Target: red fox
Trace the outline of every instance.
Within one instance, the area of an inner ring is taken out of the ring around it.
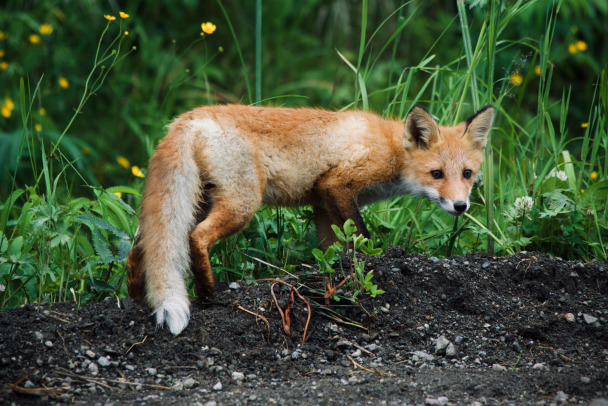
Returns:
[[[211,295],[216,289],[208,254],[217,241],[239,232],[248,224],[261,204],[295,206],[312,205],[319,239],[325,248],[337,240],[331,225],[343,225],[348,218],[353,220],[360,233],[370,237],[357,206],[404,194],[427,197],[453,215],[461,215],[469,209],[469,195],[481,163],[494,113],[492,106],[486,106],[466,121],[451,127],[441,127],[423,107],[414,106],[404,121],[385,119],[369,112],[355,111],[337,112],[308,108],[285,108],[224,105],[197,108],[181,115],[169,127],[169,132],[151,158],[143,194],[140,222],[136,245],[129,255],[127,267],[129,295],[140,303],[147,302],[153,309],[159,326],[165,324],[175,336],[189,324],[189,302],[184,276],[191,269],[199,297]]]

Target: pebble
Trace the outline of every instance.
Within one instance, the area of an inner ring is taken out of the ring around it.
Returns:
[[[362,351],[359,349],[358,349],[352,353],[351,356],[357,358],[362,356]]]
[[[575,315],[572,313],[568,313],[564,316],[567,322],[574,323],[576,320]]]
[[[214,400],[212,400],[207,402],[203,405],[206,406],[217,406],[217,402]]]
[[[493,364],[492,367],[493,370],[498,371],[505,371],[508,369],[504,366],[499,364]]]
[[[217,391],[221,391],[223,388],[221,381],[217,381],[219,382],[217,383],[213,386],[213,390]]]
[[[436,263],[440,262],[440,259],[434,256],[430,257],[429,256],[429,261],[434,262],[432,263]]]
[[[582,384],[587,384],[591,382],[591,379],[590,378],[585,376],[581,376],[580,380]]]
[[[29,389],[35,388],[35,386],[33,382],[29,380],[27,380],[24,384],[24,388]]]
[[[53,346],[53,342],[49,340],[48,340],[44,342],[44,345],[49,348],[52,348]]]
[[[157,374],[157,369],[155,368],[147,368],[146,371],[149,375],[154,376]]]
[[[454,344],[450,342],[447,347],[446,350],[446,356],[450,358],[456,357],[457,355],[457,350]]]
[[[554,400],[561,403],[562,402],[567,402],[568,398],[568,395],[562,391],[558,391],[556,394],[555,398]]]
[[[110,366],[110,362],[108,358],[103,356],[101,358],[100,356],[97,362],[98,362],[99,366],[104,367]]]
[[[445,353],[446,349],[450,343],[450,342],[445,336],[441,335],[436,341],[435,346],[435,353],[437,354],[441,354]]]
[[[587,314],[583,314],[583,319],[587,325],[588,324],[591,325],[597,322],[599,320],[595,317]]]
[[[449,401],[449,400],[447,397],[443,396],[441,397],[436,398],[438,399],[430,398],[426,398],[425,400],[425,404],[428,405],[447,405]]]
[[[485,269],[489,267],[491,265],[489,261],[488,263],[487,261],[482,264],[482,268]]]
[[[229,284],[229,289],[236,290],[240,288],[240,286],[237,282],[233,282]]]
[[[94,362],[91,362],[88,366],[87,368],[90,374],[94,376],[96,376],[98,373],[99,369],[98,365]]]
[[[233,380],[238,382],[239,381],[243,381],[245,377],[243,373],[235,371],[233,372],[232,372],[231,376]]]
[[[127,364],[126,366],[125,364],[125,369],[129,370],[130,371],[134,371],[135,369],[136,368],[132,365]]]
[[[36,340],[37,340],[41,341],[44,337],[42,333],[38,331],[37,330],[34,334]]]
[[[198,383],[198,382],[192,378],[187,378],[187,379],[183,381],[183,385],[184,389],[191,389],[199,384]]]

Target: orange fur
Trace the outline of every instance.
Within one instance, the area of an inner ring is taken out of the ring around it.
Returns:
[[[151,160],[142,203],[139,240],[128,260],[128,286],[130,295],[141,302],[145,300],[154,308],[159,325],[166,323],[175,335],[188,324],[189,310],[183,277],[187,267],[193,271],[198,294],[206,297],[215,290],[208,252],[216,242],[241,230],[246,226],[262,203],[293,206],[312,205],[321,244],[325,247],[337,239],[330,227],[352,218],[361,234],[369,235],[358,209],[359,205],[406,193],[430,198],[452,214],[458,215],[469,209],[468,196],[482,159],[482,153],[493,116],[493,108],[487,107],[467,121],[452,127],[440,127],[424,109],[416,106],[408,115],[405,122],[384,119],[371,113],[357,111],[339,112],[304,108],[298,109],[230,105],[201,107],[185,113],[175,120]]]

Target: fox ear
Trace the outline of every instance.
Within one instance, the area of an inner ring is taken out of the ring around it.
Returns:
[[[494,115],[494,108],[488,105],[481,109],[474,115],[468,119],[466,121],[465,137],[468,137],[473,146],[479,149],[485,148],[487,141],[487,136],[491,128]]]
[[[405,122],[404,141],[404,145],[406,149],[410,150],[414,148],[420,148],[427,149],[439,140],[440,136],[438,125],[432,115],[427,110],[420,106],[414,106],[407,115]]]

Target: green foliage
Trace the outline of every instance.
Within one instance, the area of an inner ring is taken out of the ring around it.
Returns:
[[[343,278],[351,278],[345,286],[349,287],[350,291],[346,296],[351,300],[355,302],[360,294],[367,294],[374,297],[385,292],[372,282],[373,270],[365,273],[365,262],[360,260],[357,256],[357,252],[361,252],[366,255],[378,255],[383,252],[381,248],[375,248],[372,240],[368,239],[357,233],[357,229],[353,221],[349,219],[344,224],[342,228],[332,224],[332,228],[336,235],[338,241],[334,243],[324,252],[317,248],[312,250],[312,254],[316,260],[321,274],[328,274],[330,275],[334,273],[334,264],[338,263]],[[346,252],[347,264],[350,266],[347,273],[344,266],[341,255]],[[333,295],[334,300],[340,301],[339,296]]]

